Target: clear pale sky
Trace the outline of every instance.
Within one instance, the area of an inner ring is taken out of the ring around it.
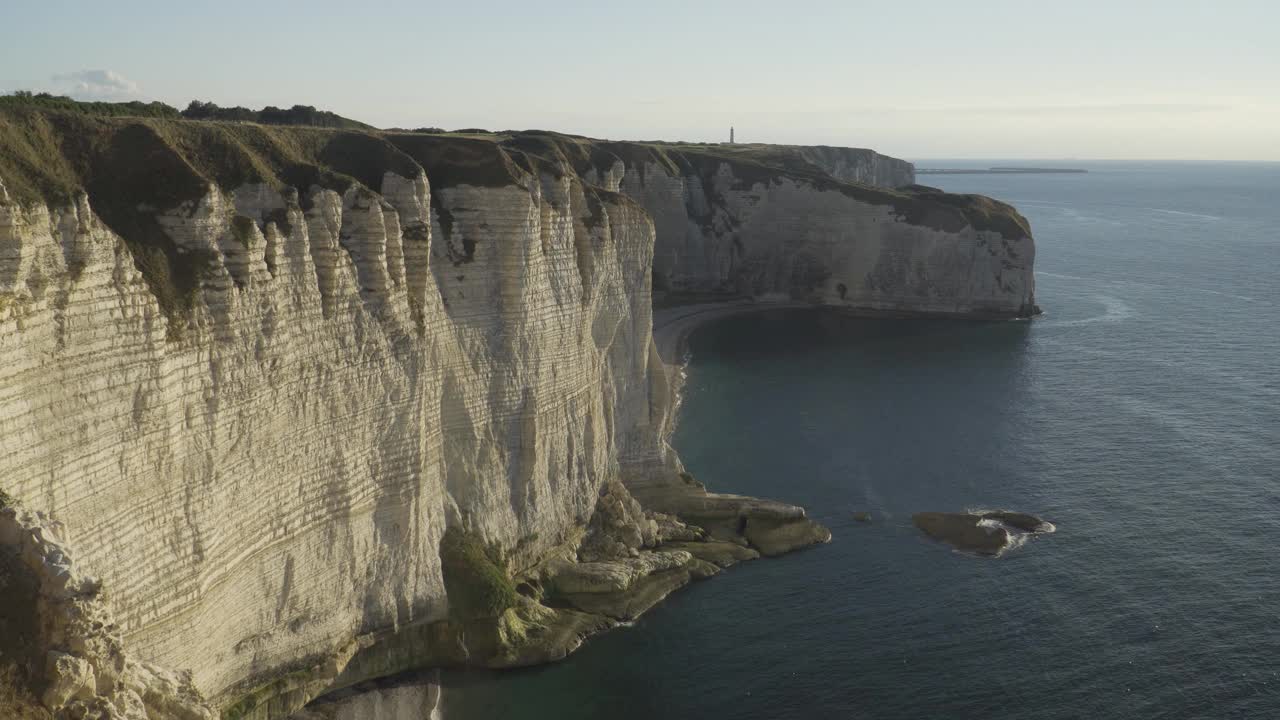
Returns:
[[[0,0],[0,92],[29,88],[98,99],[157,99],[182,108],[193,98],[246,106],[310,104],[380,126],[509,129],[542,128],[617,139],[722,140],[733,123],[741,141],[862,146],[902,157],[1280,159],[1280,0],[1159,1],[805,0],[478,1],[222,0],[215,2]]]

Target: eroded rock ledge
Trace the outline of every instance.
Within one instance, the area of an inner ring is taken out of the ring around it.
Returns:
[[[0,113],[0,479],[21,510],[0,534],[13,585],[26,594],[5,613],[49,613],[16,662],[6,653],[0,715],[80,717],[86,707],[104,717],[280,717],[324,691],[409,667],[461,663],[507,666],[558,658],[590,634],[643,611],[673,589],[737,561],[822,541],[830,536],[791,505],[705,492],[668,447],[679,383],[652,337],[653,282],[673,301],[700,293],[862,309],[1015,317],[1033,308],[1030,233],[1015,210],[987,199],[846,183],[822,168],[841,155],[615,143],[539,133],[468,137],[115,118],[7,110]],[[79,585],[64,599],[60,584],[64,566]],[[33,532],[56,522],[56,545]]]
[[[101,581],[81,574],[54,521],[39,513],[0,509],[0,581],[7,590],[0,604],[0,654],[5,660],[0,710],[6,717],[200,720],[286,717],[324,693],[421,667],[519,667],[561,660],[592,635],[634,619],[689,582],[708,578],[737,563],[829,541],[830,531],[806,518],[802,508],[742,497],[709,495],[692,479],[673,504],[691,509],[710,529],[688,524],[673,515],[645,510],[619,481],[605,484],[584,534],[555,549],[533,567],[513,575],[507,553],[456,528],[445,532],[439,553],[449,607],[447,617],[361,635],[332,654],[291,665],[236,689],[235,701],[217,708],[193,685],[190,671],[177,673],[130,658],[104,597]]]
[[[777,554],[829,541],[831,532],[806,518],[803,509],[771,502],[772,512],[761,515],[758,500],[726,497],[718,502],[724,512],[735,506],[738,514],[713,523],[710,530],[684,522],[680,517],[644,509],[621,482],[609,482],[602,489],[595,511],[583,535],[553,550],[532,567],[514,572],[504,551],[457,530],[447,534],[440,551],[450,606],[448,618],[360,638],[361,649],[329,687],[344,687],[414,668],[462,666],[510,668],[556,661],[577,649],[586,638],[640,616],[674,591],[693,581],[706,579],[739,562]],[[766,544],[757,546],[751,535],[734,530],[761,521],[768,526],[755,536]],[[778,520],[777,512],[786,507],[786,520]]]
[[[105,600],[101,581],[82,575],[59,531],[59,525],[41,513],[22,512],[9,508],[0,509],[0,644],[0,716],[7,718],[48,718],[52,716],[76,718],[177,718],[181,720],[213,720],[217,715],[192,684],[189,672],[174,672],[130,658]]]

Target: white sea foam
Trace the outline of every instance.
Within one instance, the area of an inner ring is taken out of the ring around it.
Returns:
[[[1111,323],[1120,322],[1136,316],[1136,311],[1122,300],[1113,296],[1105,295],[1098,295],[1093,298],[1104,306],[1104,314],[1083,319],[1050,321],[1046,325],[1052,327],[1078,326],[1099,323]]]
[[[1215,295],[1250,302],[1256,302],[1256,299],[1252,297],[1234,294],[1211,290],[1192,288],[1185,288],[1185,290],[1201,293]]]
[[[984,515],[996,513],[1018,513],[1019,511],[997,508],[993,509],[989,508],[966,508],[964,512],[971,515]],[[1005,524],[994,518],[984,518],[979,521],[979,525],[991,524],[1002,525],[1012,532],[1027,532],[1020,529]],[[1051,533],[1056,530],[1056,526],[1051,522],[1038,518],[1041,524],[1039,528],[1034,532],[1039,534],[1044,533]]]
[[[1048,277],[1062,279],[1085,281],[1094,280],[1096,279],[1078,276],[1041,271],[1035,271],[1035,275],[1039,277]]]
[[[1121,288],[1147,288],[1163,290],[1170,290],[1175,288],[1166,285],[1127,280],[1116,281],[1043,271],[1035,271],[1035,276],[1047,278],[1099,283]],[[1257,298],[1233,293],[1192,287],[1178,286],[1176,290],[1180,292],[1189,292],[1213,295],[1248,302],[1258,302]]]
[[[1155,208],[1145,208],[1149,211],[1158,213],[1178,216],[1182,216],[1215,221],[1223,219],[1221,217],[1212,215],[1197,213]]]
[[[1025,205],[1032,206],[1059,207],[1058,208],[1068,205],[1068,201],[1036,200],[1009,200],[1009,202],[1015,203],[1019,206]]]
[[[1007,524],[995,518],[984,518],[978,520],[978,526],[987,528],[989,532],[999,527],[1006,531],[1008,539],[1006,545],[994,556],[999,557],[1011,550],[1023,546],[1034,536],[1056,532],[1056,525],[1040,518],[1040,525],[1033,531],[1028,531]],[[1016,512],[1002,509],[974,508],[966,508],[965,512],[972,515],[982,515],[999,512]]]
[[[1032,535],[1031,533],[1026,533],[1008,532],[1008,541],[1003,549],[997,554],[997,558],[1009,551],[1020,547],[1025,544]]]

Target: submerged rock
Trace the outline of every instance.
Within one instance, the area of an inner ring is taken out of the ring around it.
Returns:
[[[855,521],[865,523],[872,521],[872,516],[870,512],[866,511],[860,511],[858,512],[854,512],[852,517]]]
[[[1052,532],[1054,528],[1052,524],[1036,516],[1025,513],[1006,511],[989,511],[980,513],[981,518],[998,521],[1003,524],[1025,532],[1033,533],[1044,532]]]
[[[949,544],[963,551],[992,556],[998,555],[1008,548],[1016,537],[1054,531],[1054,525],[1031,514],[1003,511],[986,511],[977,513],[922,512],[912,515],[913,524],[932,538]]]
[[[980,524],[981,516],[963,513],[923,512],[912,515],[913,524],[934,539],[949,543],[959,549],[977,553],[995,555],[1002,551],[1008,543],[1009,537],[1007,530],[1000,526]]]

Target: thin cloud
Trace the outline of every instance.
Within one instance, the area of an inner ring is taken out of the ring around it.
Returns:
[[[52,75],[52,82],[62,91],[78,100],[125,100],[137,98],[141,92],[137,83],[112,70],[100,69],[89,69]]]
[[[1245,107],[1239,103],[1221,102],[1138,102],[1051,104],[1023,104],[1007,103],[939,105],[901,105],[868,103],[854,104],[846,102],[825,103],[820,102],[777,102],[764,108],[739,104],[725,104],[712,111],[703,111],[717,116],[726,113],[755,118],[828,117],[902,118],[907,117],[936,118],[946,116],[1049,116],[1087,118],[1112,115],[1192,115],[1238,111]],[[685,106],[684,115],[691,113],[688,100],[647,99],[633,102],[632,106],[664,105]]]
[[[876,115],[897,116],[908,115],[931,116],[955,115],[992,116],[1055,116],[1061,117],[1113,115],[1122,114],[1180,115],[1221,112],[1234,110],[1235,106],[1224,104],[1196,103],[1113,103],[1046,105],[1003,105],[994,103],[989,105],[971,105],[867,108],[850,109],[860,115],[872,116]]]
[[[948,112],[957,112],[978,114],[999,113],[1022,114],[1096,114],[1119,113],[1155,113],[1160,114],[1173,113],[1177,114],[1225,111],[1233,109],[1231,105],[1199,103],[1101,103],[1093,104],[1039,105],[1007,106],[973,106],[949,108]]]

